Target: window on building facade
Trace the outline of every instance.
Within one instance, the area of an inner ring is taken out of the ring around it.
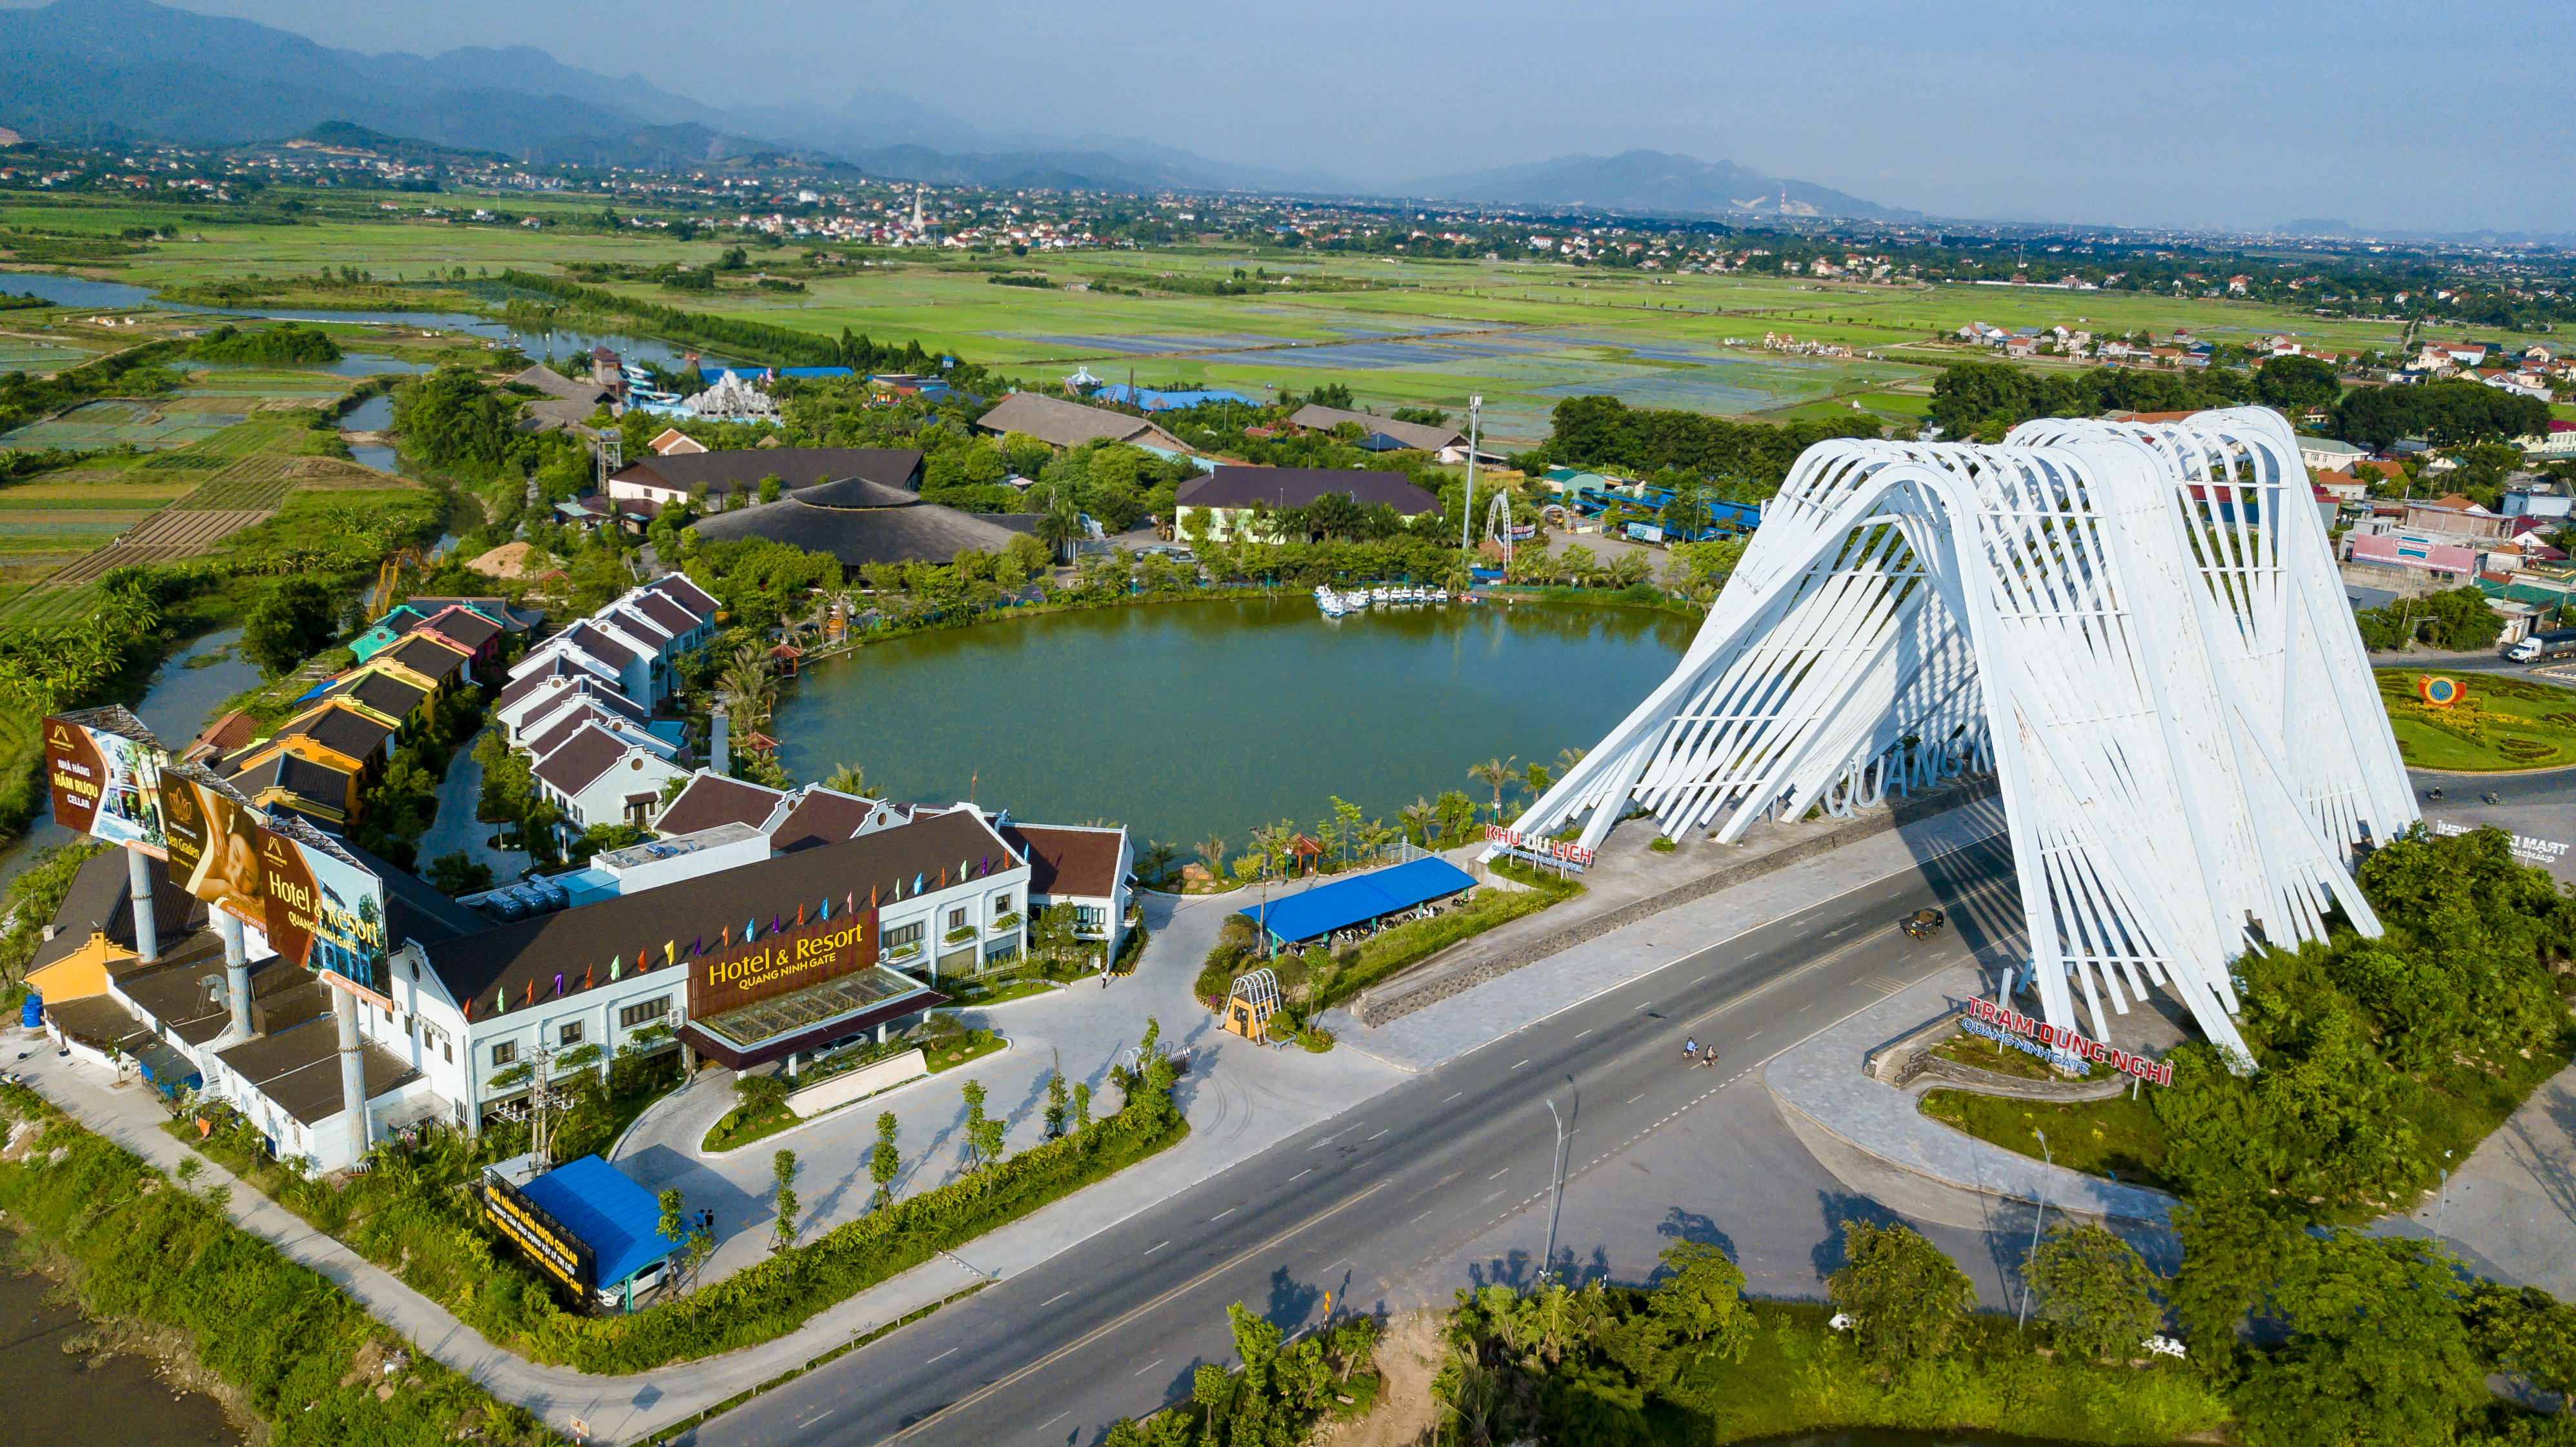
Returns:
[[[963,907],[951,909],[948,916],[948,928],[956,929],[965,927],[967,920],[967,911]]]
[[[633,1029],[668,1015],[670,1007],[670,997],[666,995],[622,1008],[619,1014],[619,1024],[621,1029]]]
[[[580,1044],[584,1037],[584,1022],[572,1021],[559,1026],[559,1047],[567,1048]]]
[[[1006,893],[995,897],[992,903],[992,911],[996,916],[1010,913],[1012,909],[1012,897]]]
[[[1089,930],[1097,930],[1104,926],[1106,918],[1106,910],[1098,906],[1076,905],[1076,919],[1078,928]]]
[[[925,931],[923,923],[917,921],[885,931],[882,942],[885,949],[891,950],[918,943],[923,939]]]
[[[516,1058],[516,1041],[503,1041],[495,1044],[491,1049],[492,1063],[496,1068],[512,1064]]]

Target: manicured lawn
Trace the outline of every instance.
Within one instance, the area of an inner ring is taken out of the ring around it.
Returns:
[[[800,1117],[782,1103],[765,1107],[737,1106],[703,1137],[702,1149],[710,1152],[736,1149],[804,1123],[807,1118]],[[940,1049],[923,1048],[930,1073],[934,1074],[1006,1049],[1009,1040],[991,1031],[973,1031],[942,1043]]]
[[[2141,1097],[2134,1101],[2126,1094],[2103,1101],[2057,1104],[1984,1096],[1956,1090],[1932,1090],[1922,1099],[1922,1113],[1969,1134],[2038,1160],[2044,1157],[2034,1130],[2046,1132],[2048,1158],[2058,1165],[2131,1184],[2171,1190],[2162,1173],[2165,1154],[2163,1130],[2143,1092],[2158,1087],[2140,1086]]]
[[[2465,688],[2466,700],[2448,710],[2426,706],[2417,695],[2418,680],[2438,670],[2422,669],[2377,669],[2380,692],[2405,762],[2415,767],[2463,771],[2508,771],[2576,764],[2576,692],[2512,676],[2464,673],[2451,676]]]

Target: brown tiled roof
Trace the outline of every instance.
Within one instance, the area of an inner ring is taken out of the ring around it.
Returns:
[[[39,941],[25,968],[30,971],[47,966],[85,944],[94,932],[104,932],[111,941],[131,950],[136,946],[128,861],[124,849],[110,848],[81,864],[50,921],[57,928],[54,939]],[[144,855],[153,889],[156,936],[166,946],[207,923],[206,907],[169,879],[165,861]]]
[[[576,622],[559,635],[558,639],[616,668],[641,659],[632,647],[585,619]]]
[[[225,1064],[301,1123],[311,1127],[342,1114],[344,1100],[334,1021],[318,1018],[281,1032],[271,1033],[218,1052]],[[370,1041],[361,1045],[365,1095],[371,1100],[419,1076],[407,1063]]]
[[[322,807],[334,825],[343,819],[349,806],[348,774],[330,764],[283,750],[232,777],[235,788],[253,798],[267,789],[276,788]]]
[[[1017,824],[1004,827],[1003,836],[1028,856],[1031,872],[1031,894],[1058,894],[1108,898],[1116,896],[1123,831],[1112,829],[1068,828]]]
[[[874,801],[816,788],[808,790],[770,838],[772,849],[784,853],[842,842],[852,838],[874,809]]]
[[[656,580],[647,586],[652,591],[665,595],[703,621],[710,620],[721,605],[712,595],[683,575],[672,574]]]
[[[467,654],[432,637],[419,633],[411,633],[379,654],[434,680],[442,681],[455,673],[464,663]]]
[[[684,636],[702,626],[703,621],[663,593],[650,591],[636,599],[631,606],[659,625],[674,637]]]
[[[571,738],[540,758],[533,768],[535,777],[567,795],[578,794],[625,755],[630,745],[587,721]]]
[[[765,823],[785,793],[721,775],[697,773],[661,814],[654,827],[665,836],[693,833],[727,823],[741,823],[756,828]]]
[[[650,713],[617,690],[597,681],[593,676],[582,674],[558,690],[558,697],[535,702],[522,720],[523,730],[551,727],[548,722],[567,707],[594,706],[641,725],[650,719]]]
[[[809,910],[828,897],[835,914],[852,904],[864,910],[872,892],[889,900],[898,882],[908,896],[917,875],[931,878],[990,860],[992,870],[1006,869],[1005,847],[978,816],[962,810],[897,828],[502,926],[430,950],[432,965],[455,999],[471,1001],[478,1020],[491,1011],[495,990],[507,990],[511,1009],[518,1008],[532,983],[539,998],[551,998],[560,973],[565,994],[580,991],[586,970],[603,983],[613,958],[631,967],[640,952],[662,961],[666,945],[676,946],[684,960],[701,937],[710,949],[728,927],[738,933],[746,920],[793,919],[800,904]]]
[[[528,695],[545,686],[549,679],[578,676],[591,677],[588,672],[558,654],[545,656],[535,667],[505,685],[495,704],[495,711],[515,704]]]
[[[1326,407],[1311,403],[1302,407],[1288,419],[1297,426],[1328,431],[1345,422],[1358,424],[1364,431],[1388,437],[1409,448],[1434,451],[1467,442],[1463,430],[1440,426],[1405,422],[1361,412]]]
[[[477,650],[502,631],[501,626],[471,608],[451,607],[431,617],[424,625],[469,649]]]
[[[324,697],[346,697],[397,720],[406,719],[428,695],[426,690],[383,672],[371,670],[353,675],[334,686]]]
[[[221,940],[210,930],[195,936],[152,970],[120,979],[118,989],[187,1045],[201,1045],[220,1036],[229,1023],[229,1006],[218,978],[225,970]],[[274,955],[252,965],[253,1028],[282,1029],[328,1011],[328,1002],[309,973]]]
[[[994,433],[1021,433],[1058,447],[1072,447],[1098,439],[1142,444],[1173,450],[1187,450],[1187,445],[1151,421],[1121,413],[1033,393],[1015,393],[1005,398],[975,423],[978,429]]]
[[[304,737],[347,758],[364,761],[377,751],[394,731],[393,727],[336,702],[328,702],[290,721],[280,729],[275,738]]]
[[[209,725],[188,748],[187,754],[202,756],[202,752],[225,753],[239,748],[255,739],[259,721],[245,711],[235,709]]]

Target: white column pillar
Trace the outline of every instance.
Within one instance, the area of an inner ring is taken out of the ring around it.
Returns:
[[[147,963],[156,960],[159,952],[154,892],[150,876],[148,857],[138,849],[128,847],[125,851],[128,859],[131,906],[134,918],[137,954],[140,960]]]
[[[228,1033],[233,1043],[250,1038],[253,1032],[251,1021],[249,970],[241,920],[218,908],[213,912],[224,951],[226,970],[227,994],[231,1018]]]
[[[352,991],[334,988],[332,992],[341,1075],[344,1111],[349,1136],[351,1165],[364,1162],[371,1144],[371,1123],[368,1115],[357,998]]]

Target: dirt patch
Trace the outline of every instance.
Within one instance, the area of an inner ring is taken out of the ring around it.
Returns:
[[[1394,1318],[1375,1350],[1375,1360],[1383,1381],[1372,1412],[1358,1421],[1334,1425],[1320,1436],[1317,1447],[1416,1447],[1430,1441],[1439,1411],[1430,1391],[1447,1348],[1442,1336],[1445,1313],[1425,1309]]]

